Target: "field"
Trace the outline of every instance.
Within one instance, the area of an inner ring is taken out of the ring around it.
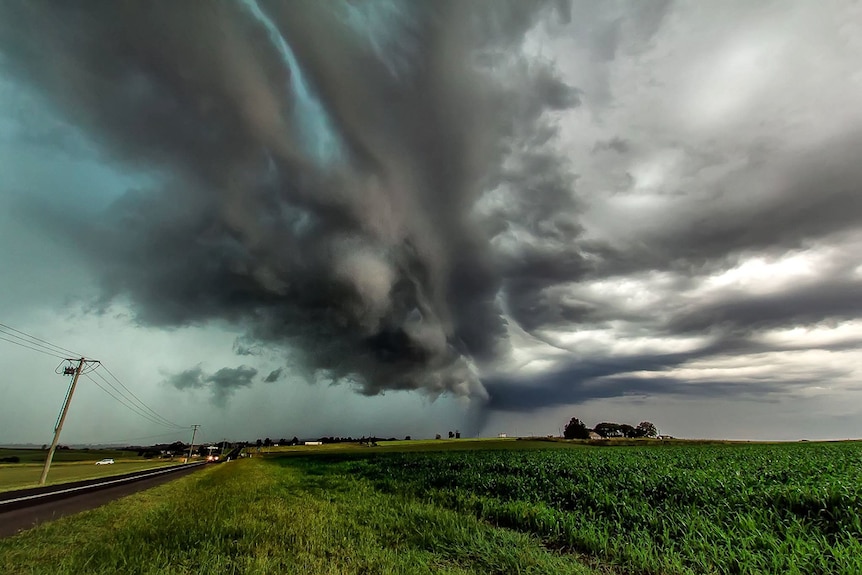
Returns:
[[[596,446],[562,443],[461,441],[444,445],[417,444],[405,452],[393,447],[290,450],[216,466],[90,512],[63,519],[0,542],[0,573],[480,573],[665,574],[736,573],[862,574],[862,443],[837,443]]]
[[[136,452],[113,450],[57,450],[48,477],[48,485],[128,473],[178,463],[155,459],[150,460],[136,456]],[[37,486],[44,462],[46,451],[34,449],[0,449],[0,458],[16,456],[22,463],[0,463],[0,491],[5,491]],[[102,458],[114,458],[116,463],[112,465],[93,465]]]
[[[53,462],[97,461],[104,458],[112,458],[116,459],[125,458],[135,458],[143,460],[143,458],[137,458],[135,451],[126,451],[107,449],[71,449],[67,450],[56,450],[54,455]],[[21,463],[44,463],[48,450],[34,449],[4,448],[0,448],[0,459],[11,457],[18,457]],[[0,466],[4,465],[0,462]]]

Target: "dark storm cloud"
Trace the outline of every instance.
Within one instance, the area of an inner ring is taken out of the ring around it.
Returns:
[[[273,370],[262,380],[266,383],[273,383],[277,381],[281,378],[283,372],[283,368],[278,368]]]
[[[684,309],[667,324],[668,333],[680,333],[703,332],[713,329],[736,333],[749,333],[773,329],[809,325],[828,320],[838,321],[857,318],[862,310],[862,281],[841,281],[836,279],[831,282],[792,288],[781,293],[755,296],[737,293],[735,298],[702,305],[694,305],[689,309]]]
[[[2,69],[36,89],[100,149],[106,162],[146,175],[151,182],[128,191],[98,218],[87,218],[71,242],[88,254],[105,308],[114,301],[130,302],[139,322],[164,327],[228,322],[244,330],[234,350],[238,355],[292,354],[282,365],[325,381],[348,381],[367,394],[403,388],[485,397],[480,378],[501,371],[512,348],[508,333],[521,332],[574,355],[560,357],[543,374],[486,377],[489,407],[508,411],[635,393],[764,396],[778,391],[778,379],[742,382],[723,376],[705,386],[662,373],[703,359],[818,348],[812,345],[768,347],[757,338],[785,328],[861,317],[859,265],[849,237],[859,231],[862,220],[861,124],[849,117],[856,103],[846,109],[808,102],[831,92],[853,94],[852,85],[831,89],[825,79],[851,76],[855,69],[828,67],[855,51],[806,35],[804,45],[780,4],[666,2],[250,2],[205,5],[135,2],[0,2]],[[795,252],[832,248],[834,255],[805,282],[784,278],[767,291],[748,284],[701,291],[716,276],[754,258],[780,259]],[[211,381],[198,367],[170,379],[177,388],[210,388],[220,402],[255,376],[226,373]],[[626,348],[617,354],[568,348],[559,334],[602,330],[606,346]],[[670,353],[673,341],[702,338],[715,340],[692,352]],[[35,223],[53,230],[75,215],[65,209]],[[628,340],[648,339],[652,354]],[[630,373],[649,371],[657,376],[639,380]],[[785,377],[790,388],[806,377]]]
[[[180,390],[193,389],[207,389],[211,391],[213,402],[218,405],[225,405],[226,401],[237,389],[251,386],[258,370],[248,366],[240,366],[236,368],[222,368],[211,374],[204,373],[200,365],[176,374],[168,375],[164,382]],[[268,376],[265,381],[270,381]]]
[[[161,183],[125,193],[98,224],[82,230],[77,240],[90,257],[101,281],[105,305],[120,296],[131,302],[141,323],[172,327],[223,319],[245,326],[249,335],[236,346],[237,354],[252,354],[254,341],[300,349],[311,372],[357,381],[366,394],[389,388],[484,394],[469,364],[490,362],[507,347],[505,321],[496,299],[501,280],[480,223],[470,213],[475,202],[494,181],[528,176],[503,172],[503,160],[521,156],[526,143],[551,136],[541,114],[578,105],[578,91],[559,80],[550,64],[516,56],[526,32],[541,19],[560,15],[550,2],[420,2],[408,3],[234,2],[202,6],[124,2],[33,2],[0,6],[0,42],[5,70],[37,88],[65,118],[88,133],[109,160],[153,174]],[[524,170],[541,157],[557,197],[565,195],[552,152],[531,151]],[[211,384],[218,399],[234,387],[187,372],[179,385]],[[533,205],[536,221],[549,207]]]
[[[848,367],[820,366],[806,374],[777,374],[773,376],[729,377],[713,377],[700,381],[690,381],[678,376],[659,374],[663,371],[682,366],[687,362],[709,358],[726,358],[735,353],[745,352],[751,354],[789,349],[778,347],[774,348],[743,340],[716,343],[692,352],[671,354],[635,355],[625,357],[586,359],[572,362],[529,379],[528,385],[523,378],[500,377],[487,382],[492,394],[485,408],[502,411],[531,411],[556,405],[575,404],[591,400],[627,396],[676,396],[700,399],[731,397],[760,401],[772,401],[774,394],[792,395],[794,389],[807,386],[822,385],[824,381],[848,375],[853,370]],[[657,373],[649,377],[630,375],[635,371]]]

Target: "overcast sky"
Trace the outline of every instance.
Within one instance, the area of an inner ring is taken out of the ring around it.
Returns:
[[[175,440],[189,435],[164,423],[202,424],[203,439],[367,434],[424,437],[457,429],[466,435],[553,434],[573,415],[588,423],[650,421],[674,436],[777,439],[861,437],[862,419],[862,5],[853,1],[431,2],[237,2],[206,4],[31,1],[0,2],[0,322],[106,364],[80,382],[64,431],[64,443]],[[61,359],[0,340],[0,443],[48,442],[69,379],[53,373]],[[114,381],[112,373],[151,410],[135,414],[98,387]]]

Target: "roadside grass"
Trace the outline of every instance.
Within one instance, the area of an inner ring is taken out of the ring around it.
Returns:
[[[109,449],[57,449],[52,462],[97,461],[104,458],[125,459],[136,459],[143,460],[143,457],[136,457],[137,452]],[[0,448],[0,459],[11,457],[19,457],[19,463],[44,463],[48,450],[20,448]],[[0,470],[6,464],[0,463]]]
[[[0,572],[7,574],[159,574],[220,573],[337,574],[548,574],[593,575],[612,571],[585,565],[574,556],[547,550],[536,537],[490,525],[470,515],[436,506],[408,496],[380,492],[367,480],[339,473],[312,473],[257,457],[220,465],[114,502],[103,507],[49,523],[0,542]]]
[[[96,465],[92,462],[77,462],[53,463],[49,472],[47,485],[59,484],[69,482],[124,474],[143,470],[160,468],[171,465],[177,465],[179,461],[133,459],[131,460],[118,460],[112,465]],[[42,464],[5,464],[0,467],[0,492],[25,488],[36,487],[43,468]]]

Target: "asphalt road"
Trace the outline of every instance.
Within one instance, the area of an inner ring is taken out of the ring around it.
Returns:
[[[5,510],[0,504],[0,538],[11,536],[42,523],[65,516],[94,508],[116,499],[171,481],[205,467],[195,465],[188,467],[184,467],[172,472],[136,480],[130,482],[107,486],[48,501],[41,501],[21,507]],[[66,485],[62,484],[54,487],[58,490],[63,489]],[[93,482],[109,480],[113,478],[102,478]],[[7,498],[13,494],[6,492]]]

